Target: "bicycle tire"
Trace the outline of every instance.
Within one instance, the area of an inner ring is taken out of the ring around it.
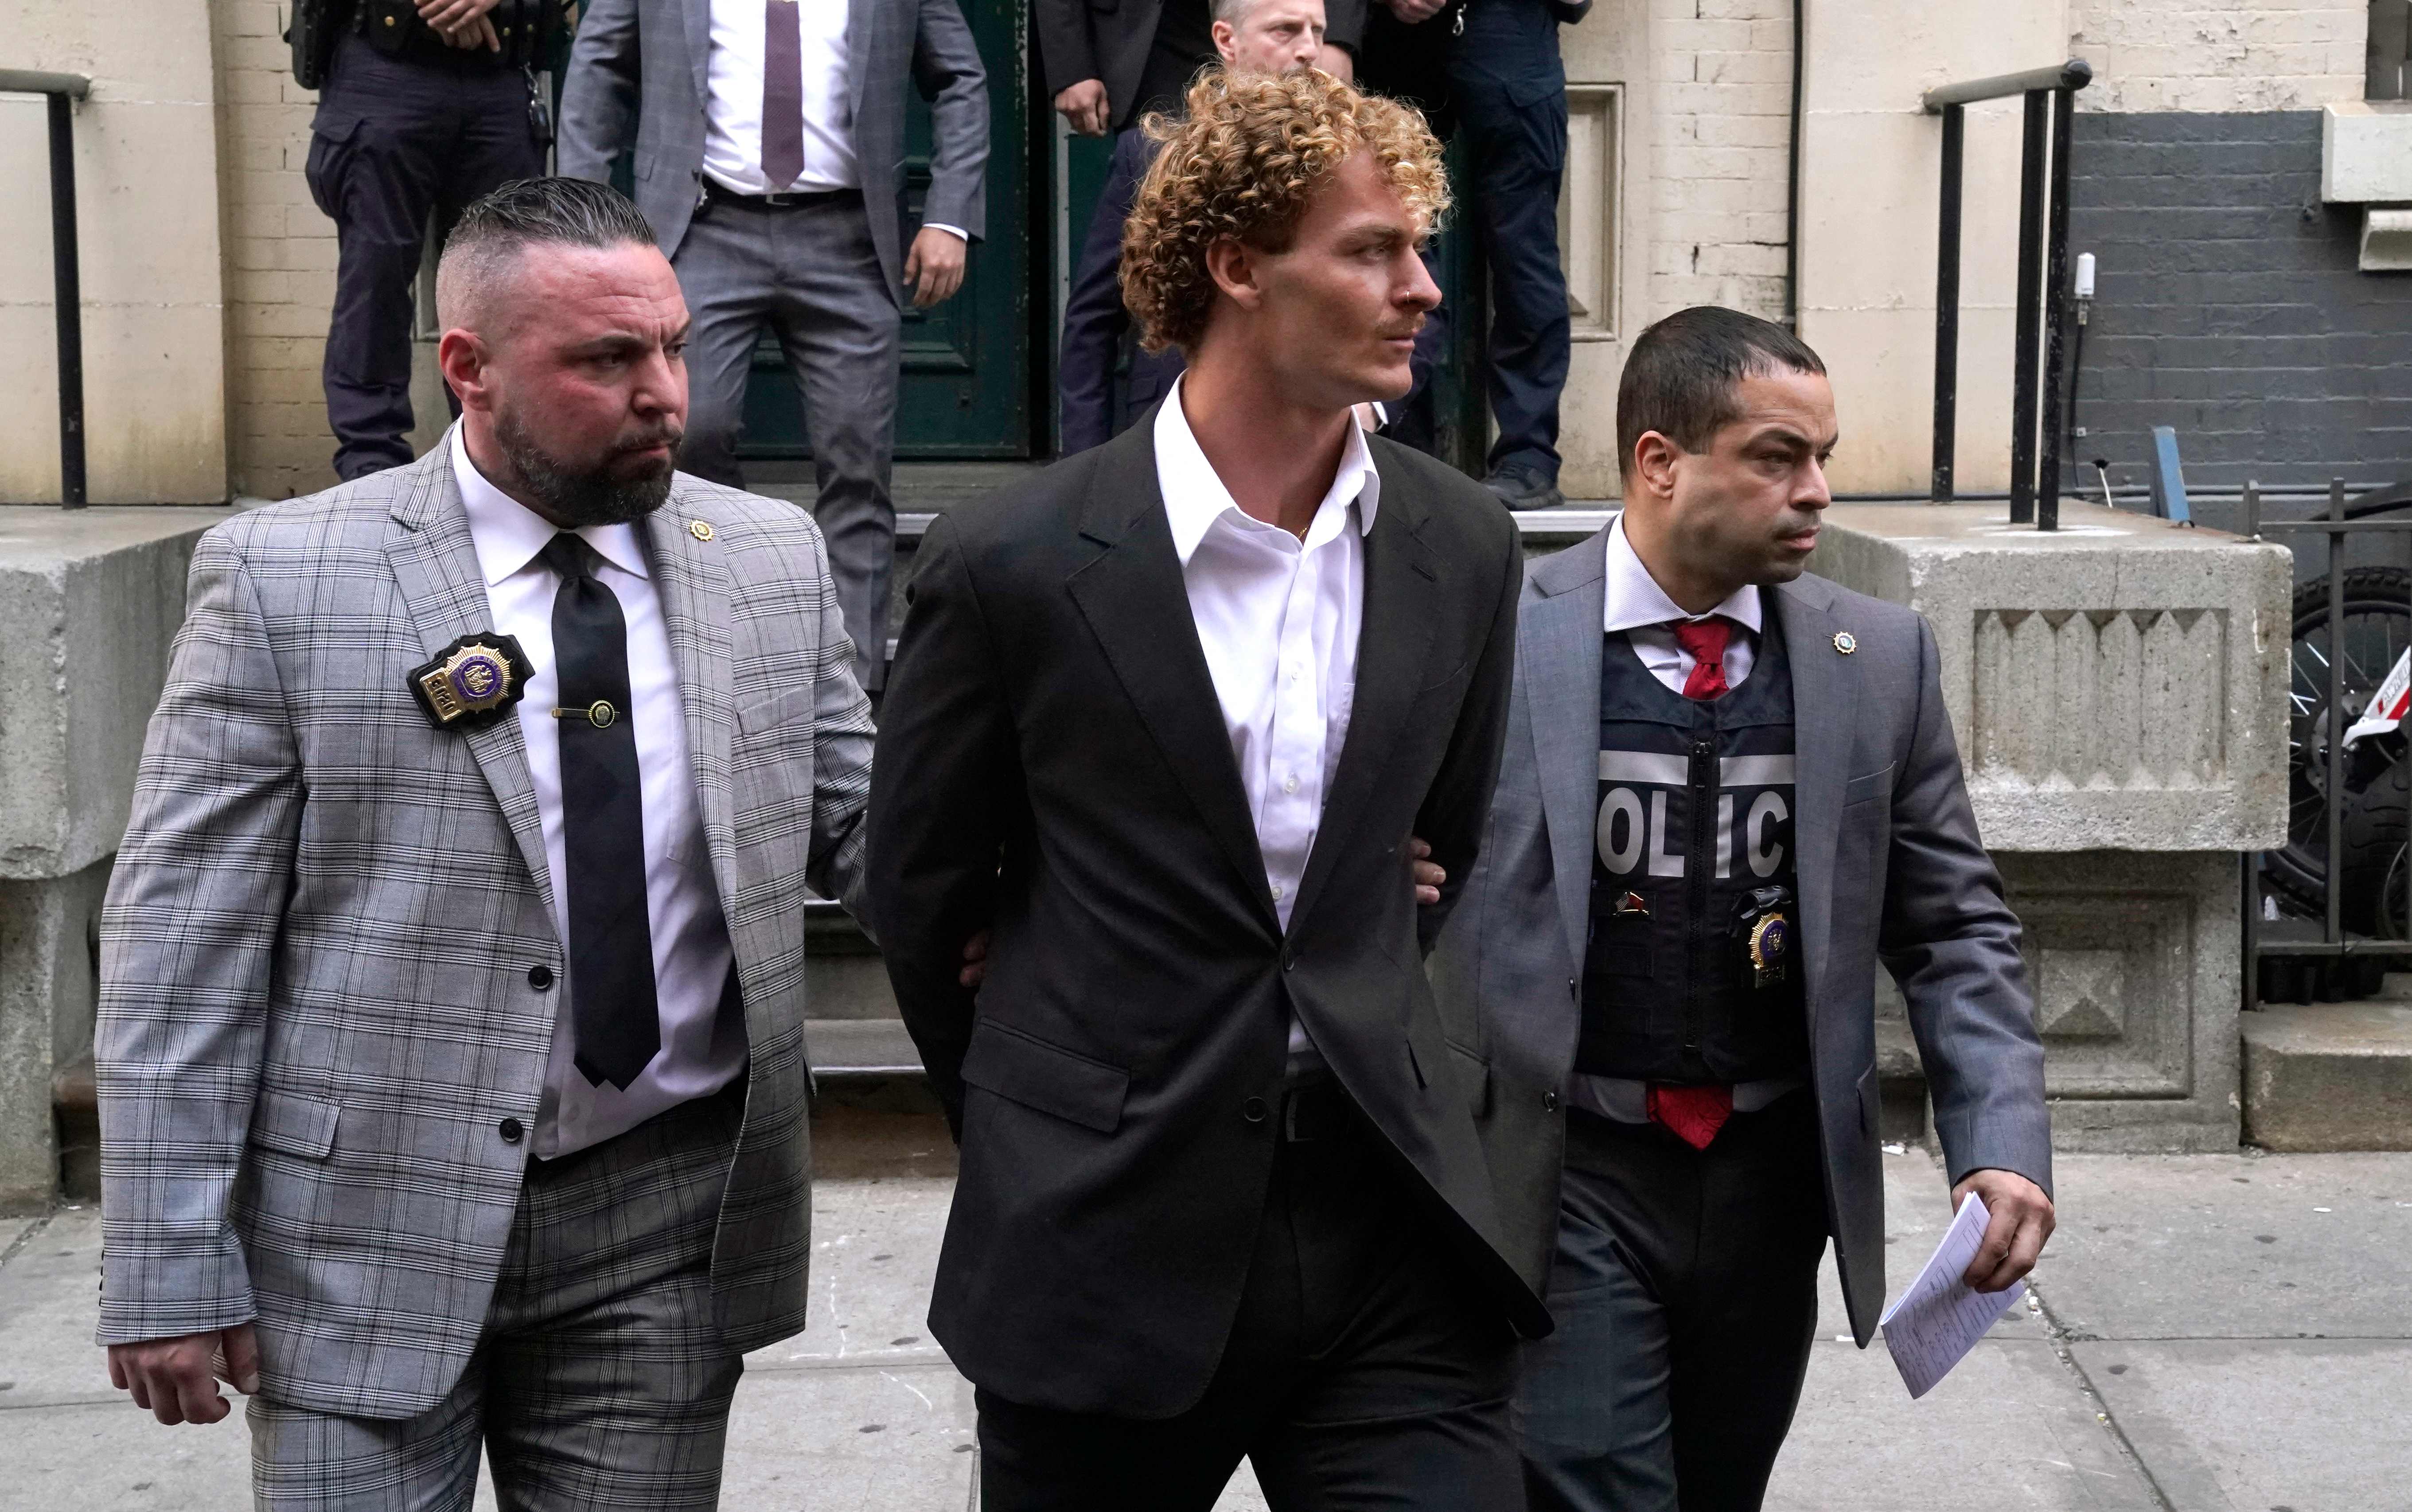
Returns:
[[[2324,912],[2329,852],[2324,835],[2316,842],[2291,836],[2284,847],[2264,853],[2263,885],[2287,911],[2304,917],[2318,917]],[[2366,566],[2347,569],[2344,580],[2345,613],[2374,612],[2399,614],[2412,621],[2412,569],[2394,566]],[[2293,596],[2291,635],[2298,643],[2325,626],[2329,609],[2329,582],[2325,577],[2301,584]],[[2290,811],[2304,775],[2289,769]]]

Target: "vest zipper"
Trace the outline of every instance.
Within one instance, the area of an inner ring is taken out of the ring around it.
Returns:
[[[1684,1050],[1696,1054],[1699,1047],[1700,999],[1705,978],[1702,940],[1707,928],[1715,839],[1714,802],[1718,781],[1715,740],[1696,737],[1689,752],[1688,785],[1691,796],[1690,836],[1686,864],[1686,888],[1688,893]]]

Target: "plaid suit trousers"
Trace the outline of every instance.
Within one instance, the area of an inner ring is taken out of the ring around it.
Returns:
[[[715,1326],[709,1262],[742,1109],[743,1082],[728,1092],[680,1106],[607,1143],[528,1168],[485,1329],[462,1378],[434,1408],[404,1419],[352,1417],[254,1397],[249,1405],[255,1497],[259,1512],[305,1506],[348,1512],[467,1512],[474,1501],[481,1446],[490,1453],[499,1504],[506,1511],[610,1507],[621,1512],[713,1508],[717,1505],[728,1417],[743,1360]]]

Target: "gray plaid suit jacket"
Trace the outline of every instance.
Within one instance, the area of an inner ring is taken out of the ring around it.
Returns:
[[[2051,1189],[2051,1143],[2040,1047],[2016,918],[1977,830],[1943,698],[1933,633],[1917,612],[1808,575],[1763,593],[1787,644],[1797,723],[1796,822],[1802,944],[1830,1228],[1853,1332],[1863,1346],[1875,1330],[1886,1290],[1874,982],[1880,962],[1901,988],[1931,1091],[1935,1126],[1953,1182],[1980,1167],[2011,1169]],[[1555,1242],[1565,1120],[1559,1096],[1576,1056],[1596,806],[1606,533],[1527,568],[1503,763],[1479,857],[1430,963],[1451,1040],[1488,1073],[1487,1108],[1478,1120],[1514,1260],[1536,1287],[1545,1284]],[[1853,637],[1848,655],[1832,643],[1843,630]]]
[[[586,0],[564,80],[557,156],[561,175],[607,182],[615,156],[632,147],[635,198],[666,257],[675,255],[702,194],[711,0]],[[934,137],[921,220],[962,228],[976,241],[985,236],[985,183],[991,125],[984,65],[957,0],[852,0],[847,28],[854,149],[869,225],[891,298],[903,284],[902,213],[907,184],[906,88],[915,86],[932,102]]]
[[[409,1417],[443,1399],[478,1343],[519,1196],[528,1147],[501,1137],[505,1118],[534,1124],[557,1008],[530,970],[561,966],[537,809],[515,718],[466,734],[432,727],[405,688],[404,674],[461,636],[493,624],[447,445],[409,465],[232,519],[204,536],[104,914],[98,1044],[106,1253],[99,1342],[140,1341],[257,1321],[266,1393],[297,1405],[362,1417]],[[665,609],[707,842],[743,990],[750,1045],[749,1093],[720,1213],[712,1274],[719,1324],[730,1348],[753,1349],[804,1327],[809,1213],[803,906],[807,887],[851,903],[859,887],[873,729],[814,521],[799,509],[680,475],[667,505],[640,527]]]

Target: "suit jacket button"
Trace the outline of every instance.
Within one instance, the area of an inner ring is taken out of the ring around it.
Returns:
[[[1559,1104],[1558,1094],[1553,1091],[1544,1092],[1542,1105],[1545,1112],[1553,1113],[1557,1110]]]
[[[529,970],[527,976],[528,983],[534,989],[539,991],[549,990],[553,984],[555,978],[552,970],[547,965],[539,963]]]
[[[1580,997],[1580,991],[1578,978],[1570,977],[1567,982],[1570,996]]]
[[[1286,972],[1293,970],[1295,962],[1295,956],[1290,947],[1285,946],[1282,950],[1279,958],[1282,969]]]
[[[524,1128],[521,1121],[515,1117],[507,1116],[501,1120],[498,1125],[498,1134],[505,1142],[512,1144],[520,1144],[524,1133]]]
[[[1268,1116],[1267,1105],[1261,1097],[1251,1096],[1244,1101],[1243,1108],[1243,1119],[1252,1123],[1262,1123]]]

